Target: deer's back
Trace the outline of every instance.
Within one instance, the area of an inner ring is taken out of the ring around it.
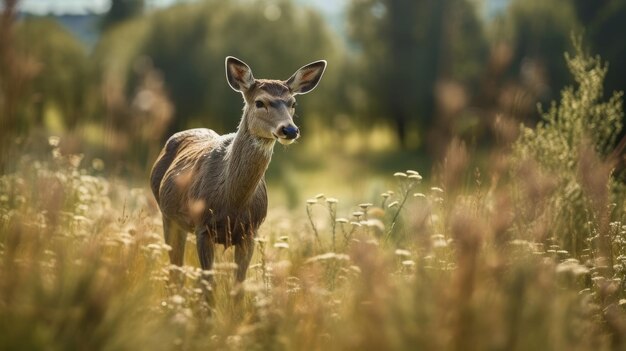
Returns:
[[[151,184],[151,189],[164,216],[166,216],[179,222],[188,222],[189,214],[187,192],[194,178],[194,165],[203,157],[210,154],[220,143],[220,136],[212,130],[201,128],[178,132],[168,139],[152,169],[150,180]],[[185,226],[191,225],[191,223],[179,223]]]

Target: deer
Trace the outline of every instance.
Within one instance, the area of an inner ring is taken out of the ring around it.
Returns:
[[[249,66],[235,57],[229,56],[225,60],[226,76],[229,86],[242,95],[244,102],[243,113],[236,132],[220,135],[211,129],[201,128],[185,130],[174,134],[166,142],[151,170],[150,186],[161,213],[165,243],[171,247],[168,253],[171,264],[177,266],[183,265],[186,240],[189,233],[195,233],[198,258],[203,271],[212,271],[216,243],[223,245],[226,249],[234,245],[235,277],[237,285],[243,283],[254,251],[255,237],[267,214],[268,201],[265,174],[272,157],[275,142],[285,145],[291,144],[300,137],[300,131],[294,123],[296,102],[295,96],[308,93],[317,86],[328,63],[322,59],[299,68],[288,80],[255,79]],[[209,301],[212,297],[210,290],[213,282],[211,274],[205,274],[204,279],[208,286]]]

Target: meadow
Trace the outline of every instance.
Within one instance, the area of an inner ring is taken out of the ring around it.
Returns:
[[[256,250],[240,303],[235,300],[233,249],[218,249],[215,269],[211,273],[199,270],[193,235],[189,235],[184,267],[169,266],[158,209],[146,184],[105,176],[106,163],[99,159],[85,161],[81,155],[62,154],[57,137],[50,137],[46,154],[23,154],[14,162],[15,170],[0,179],[0,350],[230,350],[622,350],[626,348],[626,230],[623,180],[617,172],[622,144],[617,142],[623,116],[621,93],[605,99],[601,84],[607,72],[605,65],[580,51],[567,61],[577,84],[563,91],[560,100],[544,111],[542,122],[534,128],[520,127],[520,135],[480,155],[456,138],[433,170],[420,169],[417,160],[396,171],[369,168],[370,153],[347,154],[344,160],[328,157],[322,172],[295,167],[279,178],[270,171],[270,210],[256,241]],[[216,306],[207,306],[202,294],[202,273],[215,275]],[[169,282],[170,270],[180,270],[185,277],[185,285],[179,288]],[[276,151],[277,157],[296,158],[290,149]],[[352,174],[341,171],[346,162],[352,162]],[[332,150],[323,150],[309,158],[323,158]]]

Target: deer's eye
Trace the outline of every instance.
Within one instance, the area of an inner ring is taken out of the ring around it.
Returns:
[[[257,100],[256,102],[255,100],[255,106],[258,108],[264,108],[265,106],[265,105],[261,100]]]
[[[297,104],[295,101],[291,104],[291,108],[294,109],[296,108]]]

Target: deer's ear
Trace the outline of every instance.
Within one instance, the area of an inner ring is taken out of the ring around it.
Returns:
[[[327,63],[325,60],[320,60],[304,66],[294,73],[286,82],[287,85],[294,95],[307,93],[315,88],[319,82],[325,70]]]
[[[231,88],[236,91],[242,91],[247,90],[254,84],[255,80],[252,74],[250,67],[242,61],[234,57],[228,56],[225,61],[226,70],[226,74],[228,82]]]

